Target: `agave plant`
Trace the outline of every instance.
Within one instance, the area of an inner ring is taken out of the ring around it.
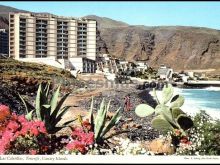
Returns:
[[[186,130],[193,126],[193,122],[191,118],[187,116],[187,114],[183,112],[180,108],[184,103],[184,97],[179,95],[175,95],[173,98],[173,94],[174,90],[171,84],[169,84],[163,88],[162,93],[162,98],[159,99],[156,93],[155,89],[153,89],[154,95],[156,100],[158,104],[155,109],[152,107],[146,104],[141,104],[136,107],[135,112],[139,117],[145,117],[154,114],[157,116],[151,122],[153,127],[159,130],[166,132],[171,130],[178,129],[185,135],[186,134],[185,130]]]
[[[24,104],[26,108],[26,113],[27,111],[26,117],[28,120],[32,120],[35,119],[40,120],[44,122],[48,133],[53,134],[65,127],[74,120],[71,120],[64,123],[60,126],[58,127],[57,125],[61,120],[63,116],[71,106],[66,106],[62,107],[63,104],[66,99],[69,95],[70,93],[65,94],[58,102],[58,99],[60,91],[60,85],[51,97],[49,97],[49,90],[50,84],[47,84],[45,88],[43,89],[41,83],[38,88],[37,95],[36,97],[34,110],[29,110],[27,105],[23,98],[19,95]],[[34,115],[35,113],[35,117]]]
[[[107,137],[106,136],[106,135],[112,127],[114,127],[119,121],[121,117],[120,115],[119,117],[120,108],[119,108],[108,123],[107,122],[107,113],[109,109],[111,100],[110,100],[106,106],[104,98],[101,103],[100,108],[98,109],[96,117],[94,119],[93,110],[93,97],[92,100],[90,110],[90,115],[89,113],[90,118],[90,122],[92,126],[95,135],[95,139],[96,143],[101,143],[105,140],[113,136],[117,135],[118,134],[113,134]]]

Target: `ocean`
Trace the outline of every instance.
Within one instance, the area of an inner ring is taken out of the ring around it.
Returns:
[[[199,111],[202,110],[204,110],[213,117],[216,118],[220,118],[220,87],[207,87],[209,88],[199,89],[190,89],[176,88],[174,89],[174,93],[177,93],[185,97],[185,102],[183,106],[180,108],[184,111],[193,115]]]
[[[184,96],[185,100],[185,101],[181,109],[188,114],[193,116],[201,110],[204,110],[214,118],[219,119],[220,119],[220,87],[211,87],[200,89],[190,89],[180,88],[174,87],[174,95],[178,94]],[[157,91],[157,94],[158,98],[162,97],[161,92],[162,91]],[[153,93],[151,92],[150,93],[153,97]]]

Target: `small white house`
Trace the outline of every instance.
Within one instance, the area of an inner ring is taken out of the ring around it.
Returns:
[[[137,70],[143,72],[148,69],[148,66],[146,62],[144,61],[136,61],[136,64],[135,62]]]
[[[160,79],[163,79],[167,81],[172,78],[173,73],[173,69],[167,67],[163,65],[161,65],[161,66],[158,70],[157,77],[158,75]]]

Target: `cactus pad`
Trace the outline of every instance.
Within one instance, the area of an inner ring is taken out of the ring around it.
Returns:
[[[154,109],[150,106],[146,104],[140,104],[136,107],[135,112],[139,117],[145,117],[150,115],[154,113]]]

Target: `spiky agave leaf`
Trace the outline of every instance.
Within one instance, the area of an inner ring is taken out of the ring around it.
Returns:
[[[100,104],[100,109],[98,110],[97,115],[95,119],[95,139],[99,140],[100,135],[103,128],[105,124],[106,119],[105,116],[106,118],[107,109],[105,105],[105,102],[103,98],[101,105]]]
[[[25,115],[25,118],[30,121],[33,120],[33,114],[34,110],[31,111]]]
[[[29,109],[27,108],[27,104],[26,103],[20,94],[18,93],[19,98],[20,98],[23,103],[25,107],[26,113],[27,115],[29,113]]]
[[[64,95],[57,104],[57,105],[53,111],[51,107],[51,116],[56,117],[63,104],[69,95],[71,93],[68,93]],[[52,108],[52,105],[51,106]]]
[[[40,84],[38,88],[36,99],[35,104],[37,105],[35,106],[36,110],[37,119],[42,121],[41,112],[41,104],[42,106],[41,101],[41,97],[42,85]]]
[[[44,90],[45,96],[48,97],[49,93],[50,86],[50,82],[48,82]]]
[[[59,95],[60,91],[60,86],[61,88],[60,84],[57,89],[53,95],[50,101],[51,108],[51,112],[52,114],[55,109],[56,109]]]
[[[104,137],[107,132],[120,120],[121,116],[119,116],[119,113],[121,108],[119,108],[114,115],[108,124],[103,130],[100,136],[103,137]]]
[[[62,108],[60,112],[57,116],[52,116],[50,117],[51,123],[51,124],[55,126],[59,121],[60,123],[60,121],[64,115],[69,109],[71,106],[66,106]]]

